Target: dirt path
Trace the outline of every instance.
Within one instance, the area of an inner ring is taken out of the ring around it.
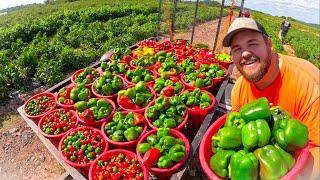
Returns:
[[[42,88],[18,97],[8,103],[4,106],[0,106],[0,179],[4,179],[8,180],[13,179],[56,179],[65,172],[65,171],[55,158],[50,153],[20,116],[16,110],[20,106],[32,95],[45,90],[49,87],[42,87]],[[194,43],[200,43],[207,44],[211,47],[213,46],[218,20],[213,20],[211,21],[197,25],[195,30]],[[176,38],[191,39],[191,28],[188,32],[176,34]],[[194,174],[194,169],[190,168],[190,173]]]

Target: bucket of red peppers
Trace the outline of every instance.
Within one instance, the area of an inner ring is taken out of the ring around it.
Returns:
[[[69,85],[60,89],[57,94],[56,97],[56,101],[59,106],[64,108],[67,109],[74,109],[74,104],[78,102],[79,101],[84,101],[88,100],[91,96],[91,91],[83,84],[76,85],[72,84]]]
[[[154,92],[150,87],[146,86],[146,82],[141,81],[136,84],[137,85],[131,86],[130,85],[127,89],[119,91],[118,94],[117,102],[120,108],[121,109],[127,111],[142,113],[144,113],[145,109],[145,108],[152,100],[156,98],[156,96]]]
[[[210,126],[203,138],[200,145],[199,155],[201,166],[208,177],[214,179],[223,179],[227,178],[236,179],[294,179],[298,173],[302,170],[306,163],[309,155],[308,138],[308,128],[299,121],[294,118],[287,112],[279,106],[271,107],[266,98],[259,98],[241,107],[239,112],[231,112],[223,116]]]
[[[148,180],[148,170],[137,158],[136,154],[130,151],[122,149],[115,149],[107,152],[103,154],[98,158],[94,161],[90,167],[89,174],[89,180],[96,180],[107,179],[114,180],[123,179]]]
[[[108,144],[103,137],[101,131],[91,127],[79,127],[66,134],[61,140],[59,144],[59,151],[66,162],[73,167],[88,170],[93,161],[100,155],[104,152],[108,150]]]
[[[65,134],[71,130],[71,129],[76,127],[78,123],[78,120],[75,111],[66,109],[57,109],[52,111],[51,111],[47,114],[43,116],[40,120],[38,124],[38,131],[44,136],[48,138],[53,139],[60,140]]]
[[[101,128],[103,135],[109,143],[111,145],[116,148],[121,148],[130,149],[134,150],[136,144],[139,139],[147,130],[147,123],[143,115],[139,113],[133,112],[117,111],[113,116],[112,120],[104,123]]]
[[[99,77],[100,75],[99,71],[91,67],[88,67],[84,69],[81,69],[77,71],[71,76],[71,80],[73,84],[85,84],[87,88],[88,86],[90,89],[90,87],[95,79]]]
[[[142,161],[145,166],[160,179],[167,179],[183,165],[187,159],[189,155],[190,151],[190,145],[187,138],[183,134],[176,130],[167,128],[160,128],[157,130],[153,130],[145,134],[139,141],[136,150],[137,156],[140,161]]]
[[[189,117],[188,126],[192,128],[199,128],[203,121],[205,117],[213,107],[214,106],[216,102],[215,98],[210,92],[197,88],[193,90],[187,90],[181,93],[180,96],[181,101],[188,107],[188,111]]]
[[[186,125],[188,118],[188,114],[187,107],[184,105],[179,96],[174,96],[170,97],[160,96],[155,100],[148,105],[145,112],[145,117],[148,123],[151,128],[156,129],[163,127],[168,128],[173,128],[177,130],[181,130]]]
[[[55,101],[55,96],[53,95],[55,94],[43,92],[45,93],[42,93],[35,95],[28,99],[24,106],[25,115],[29,118],[30,118],[36,121],[39,121],[41,118],[43,116],[50,111],[54,109],[57,105]]]
[[[124,79],[121,76],[117,75],[111,75],[113,74],[109,71],[105,71],[102,76],[96,79],[93,84],[91,88],[92,91],[95,96],[101,98],[105,98],[110,99],[116,102],[118,90],[119,91],[123,89],[124,89],[125,85]]]
[[[113,101],[108,99],[102,98],[92,98],[87,101],[80,101],[75,104],[74,107],[77,111],[76,112],[79,122],[80,122],[85,125],[94,126],[99,126],[103,123],[111,119],[116,109],[116,107]]]

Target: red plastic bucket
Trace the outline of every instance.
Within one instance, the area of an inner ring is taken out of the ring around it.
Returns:
[[[212,144],[211,138],[224,124],[226,120],[226,114],[225,114],[213,123],[208,129],[204,135],[201,142],[199,150],[199,158],[201,166],[203,170],[209,179],[222,179],[218,176],[211,170],[210,165],[210,158],[212,157],[213,153],[211,149],[211,142]],[[280,179],[285,180],[289,180],[294,179],[297,174],[301,171],[307,162],[307,161],[309,154],[309,147],[308,145],[303,148],[295,152],[295,156],[296,162],[295,166],[284,176]]]
[[[122,153],[129,157],[131,159],[135,158],[136,156],[136,154],[130,151],[122,149],[115,149],[106,152],[99,156],[91,165],[89,171],[89,180],[93,180],[93,176],[96,172],[96,168],[98,163],[98,160],[103,160],[103,161],[107,160],[110,156],[116,155],[120,153]],[[142,161],[137,158],[142,169],[143,174],[144,176],[144,180],[148,180],[148,169],[143,165]]]
[[[117,101],[117,93],[114,93],[116,94],[105,96],[107,95],[101,95],[97,92],[96,91],[94,87],[94,82],[91,87],[91,90],[94,95],[95,96],[99,98],[104,98],[109,99],[115,102]],[[119,75],[114,75],[118,77],[122,80],[123,85],[122,88],[123,90],[125,87],[125,83],[126,85],[124,78]]]
[[[112,107],[112,110],[110,114],[106,117],[94,122],[86,122],[82,119],[80,117],[78,113],[78,109],[76,112],[77,117],[80,123],[85,125],[88,126],[98,127],[103,123],[108,121],[112,118],[114,113],[115,113],[116,109],[116,105],[115,104],[112,100],[104,98],[96,98],[97,100],[101,99],[105,99]]]
[[[203,109],[200,109],[200,107],[188,107],[189,120],[187,126],[192,129],[198,129],[201,125],[205,117],[214,106],[216,102],[215,96],[210,93],[210,92],[203,90],[200,91],[203,92],[207,93],[210,97],[212,101],[210,105],[207,107]]]
[[[58,147],[60,139],[66,134],[72,130],[73,128],[77,127],[78,123],[78,119],[76,117],[76,120],[75,127],[70,128],[68,131],[55,135],[51,135],[47,134],[42,130],[42,126],[46,117],[51,114],[60,110],[70,111],[69,112],[73,115],[71,116],[77,117],[75,111],[62,108],[58,109],[56,109],[52,111],[51,111],[42,117],[38,123],[38,132],[43,135],[43,136],[47,138],[57,147]]]
[[[57,107],[57,104],[55,100],[55,95],[52,93],[46,92],[42,92],[44,93],[40,93],[35,95],[28,99],[24,105],[24,109],[23,107],[26,116],[31,119],[32,119],[37,122],[45,115],[49,112],[53,110]],[[25,110],[29,102],[33,99],[38,97],[42,97],[40,96],[49,96],[54,103],[54,105],[50,108],[51,109],[41,114],[33,116],[34,115],[31,115],[27,114]]]
[[[76,77],[81,73],[85,70],[84,69],[80,69],[76,71],[76,72],[72,74],[71,78],[71,82],[74,84],[76,84],[75,81]],[[101,71],[97,70],[98,69],[93,68],[94,71],[98,72],[101,77]],[[93,84],[91,83],[84,85],[90,89],[91,85]]]
[[[85,173],[88,173],[90,165],[95,161],[91,161],[85,164],[81,164],[75,163],[67,159],[62,153],[62,149],[61,149],[63,141],[64,141],[71,132],[77,132],[79,130],[85,130],[87,129],[95,131],[99,134],[100,134],[105,144],[103,151],[104,152],[106,152],[107,151],[109,146],[107,141],[104,139],[102,134],[100,130],[91,127],[81,126],[83,127],[78,127],[74,129],[63,136],[59,143],[59,152],[64,161],[71,166],[78,169],[79,170]],[[96,159],[103,154],[102,152],[101,155],[97,155]]]
[[[125,111],[134,112],[140,113],[143,114],[147,106],[143,108],[137,109],[128,109],[123,107],[119,102],[119,95],[117,98],[117,104],[118,104],[120,109]],[[152,98],[151,102],[156,98],[156,94],[155,93],[151,87],[147,85],[147,87],[153,95],[153,100]],[[132,86],[126,87],[129,88],[134,87],[134,85],[130,85]]]
[[[74,109],[74,104],[66,105],[68,104],[63,104],[58,101],[59,97],[59,93],[57,91],[55,94],[55,100],[58,106],[59,106],[65,109]],[[87,101],[92,95],[90,88],[86,87],[89,91],[89,96],[88,94]],[[72,87],[72,89],[77,86],[74,84],[70,84],[67,86],[65,87]],[[74,103],[76,103],[75,101]]]
[[[179,168],[183,166],[183,165],[187,159],[190,153],[190,145],[188,139],[180,132],[176,130],[172,129],[170,129],[170,135],[171,135],[176,138],[180,138],[184,143],[186,150],[186,155],[183,160],[168,168],[159,168],[151,167],[150,170],[153,173],[160,179],[169,179],[173,173],[175,173]],[[156,130],[152,130],[142,136],[138,142],[138,144],[140,144],[146,141],[147,137],[152,134],[156,134],[157,132]],[[143,157],[141,155],[138,150],[138,148],[136,148],[136,153],[139,160],[140,161],[142,162]]]
[[[171,129],[179,130],[182,130],[185,126],[187,122],[189,117],[188,114],[188,112],[187,110],[186,115],[185,114],[183,121],[176,127]],[[147,111],[144,112],[145,119],[146,119],[149,126],[150,127],[155,130],[159,129],[153,125],[151,119],[150,120],[147,116],[147,112],[146,114]],[[150,106],[154,105],[155,101],[156,100],[154,100],[150,102],[146,108],[146,111]]]
[[[121,142],[112,141],[107,135],[104,129],[105,125],[113,119],[111,119],[108,121],[103,123],[101,127],[101,131],[103,135],[103,136],[113,148],[119,148],[131,150],[135,151],[135,147],[139,139],[146,133],[147,129],[147,123],[145,119],[144,123],[143,130],[140,135],[136,140]],[[127,114],[130,111],[121,111],[121,113]]]

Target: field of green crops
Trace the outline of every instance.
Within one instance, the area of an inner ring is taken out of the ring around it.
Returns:
[[[28,90],[28,84],[35,81],[52,86],[65,78],[66,72],[71,72],[77,69],[85,67],[100,57],[105,52],[115,47],[123,47],[131,45],[138,41],[155,35],[157,26],[158,4],[158,0],[77,0],[58,0],[54,2],[40,5],[31,5],[9,13],[0,17],[0,100],[7,99],[10,92],[18,90]],[[319,46],[320,42],[319,35],[319,30],[294,22],[292,30],[289,31],[286,41],[295,49],[297,56],[307,59],[319,67]],[[283,52],[283,47],[277,36],[280,24],[283,19],[260,13],[254,13],[253,16],[264,25],[271,36],[274,44],[274,49],[278,52]],[[175,28],[179,31],[188,29],[193,22],[194,3],[183,3],[179,2],[177,7]],[[218,18],[219,14],[219,7],[211,4],[200,4],[197,22],[203,22]],[[227,11],[223,12],[226,16]]]
[[[158,9],[158,1],[154,0],[132,0],[128,1],[118,0],[91,0],[89,1],[80,1],[68,2],[58,1],[44,5],[32,5],[22,9],[0,16],[0,95],[1,100],[6,99],[10,91],[27,89],[27,85],[32,81],[36,81],[42,84],[54,85],[65,78],[66,71],[71,71],[88,66],[92,62],[98,58],[105,52],[114,47],[125,47],[131,45],[140,40],[154,36],[156,32]],[[194,4],[186,3],[178,3],[177,9],[176,22],[176,29],[187,29],[193,22]],[[219,7],[200,5],[199,22],[210,20],[218,17]]]

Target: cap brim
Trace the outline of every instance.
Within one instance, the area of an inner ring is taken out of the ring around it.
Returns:
[[[244,28],[237,29],[228,33],[224,38],[222,43],[224,47],[228,47],[231,46],[231,42],[234,35],[241,31],[248,30],[250,30],[262,33],[262,32],[256,29],[250,28],[246,28],[248,27]]]

